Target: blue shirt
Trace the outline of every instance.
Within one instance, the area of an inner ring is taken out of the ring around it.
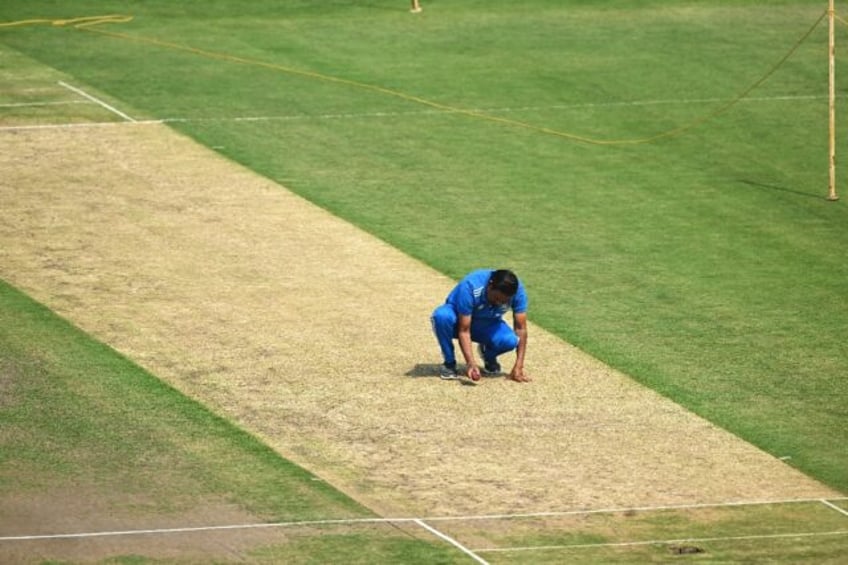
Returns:
[[[523,285],[519,279],[517,292],[506,304],[496,305],[488,303],[486,293],[487,285],[494,271],[490,269],[480,269],[472,272],[465,276],[450,293],[446,299],[446,303],[452,305],[458,315],[469,315],[475,318],[499,319],[511,308],[515,314],[527,312],[528,299]]]

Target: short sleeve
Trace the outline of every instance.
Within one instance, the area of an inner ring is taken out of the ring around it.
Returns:
[[[526,313],[529,303],[528,297],[525,291],[523,284],[519,283],[519,287],[512,301],[512,309],[514,313],[518,314],[522,313]]]
[[[474,299],[472,285],[464,280],[458,287],[454,297],[453,298],[453,304],[458,315],[468,316],[472,315],[474,306]]]

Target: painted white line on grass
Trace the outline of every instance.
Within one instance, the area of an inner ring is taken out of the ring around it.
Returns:
[[[360,519],[336,519],[305,521],[224,525],[130,530],[49,534],[22,535],[16,536],[0,536],[0,542],[7,541],[19,541],[69,539],[126,536],[213,532],[214,531],[297,527],[303,527],[323,525],[349,525],[373,523],[412,522],[414,519],[407,519],[393,520],[381,518],[364,518]]]
[[[591,509],[579,510],[539,512],[535,513],[503,514],[463,516],[430,517],[422,518],[428,521],[462,521],[496,519],[536,518],[553,517],[561,517],[577,515],[624,513],[661,511],[668,510],[693,510],[707,508],[723,508],[753,506],[810,503],[820,503],[823,499],[783,499],[781,500],[761,500],[715,503],[706,503],[652,506],[624,508]],[[844,498],[831,498],[831,500],[848,500],[848,496]]]
[[[56,101],[17,103],[8,103],[0,104],[0,108],[32,107],[53,106],[64,105],[88,104],[91,102],[79,100],[69,100],[65,101]]]
[[[243,524],[152,529],[71,533],[23,535],[13,536],[0,536],[0,542],[5,541],[37,540],[41,539],[88,538],[110,536],[124,536],[148,534],[168,534],[228,530],[297,527],[326,525],[398,523],[426,521],[461,521],[547,517],[609,513],[658,511],[673,509],[690,509],[802,503],[821,503],[824,499],[796,499],[679,505],[605,509],[508,514],[449,516],[418,518],[411,517],[391,518],[360,518]],[[833,497],[828,500],[848,500],[848,497]]]
[[[848,516],[848,510],[846,510],[836,505],[825,499],[822,499],[821,502],[825,505],[831,508],[844,515]],[[836,499],[834,500],[838,500],[840,499]]]
[[[482,565],[489,565],[488,562],[483,559],[474,552],[463,545],[453,538],[433,528],[424,522],[416,519],[414,522],[443,540],[453,545]]]
[[[64,129],[87,128],[108,127],[134,125],[151,125],[162,124],[163,120],[134,120],[131,122],[86,122],[53,124],[36,124],[8,126],[0,126],[0,132],[9,131],[41,130],[42,129]]]
[[[587,544],[532,546],[500,548],[477,548],[472,551],[482,553],[492,553],[497,552],[501,553],[534,551],[615,547],[625,547],[651,545],[665,545],[685,543],[695,543],[750,540],[830,536],[848,535],[848,529],[828,532],[805,532],[776,534],[699,538],[687,538],[664,540],[657,540],[626,542],[618,542]]]
[[[181,123],[230,121],[237,122],[281,121],[352,119],[397,117],[465,113],[512,113],[528,111],[561,110],[589,108],[635,107],[658,105],[675,105],[721,103],[728,100],[719,98],[705,98],[703,99],[681,99],[596,102],[552,105],[536,106],[481,108],[432,109],[387,112],[343,113],[333,113],[310,115],[304,114],[292,115],[189,118],[172,117],[161,119],[166,123],[177,122]],[[755,97],[743,99],[739,102],[756,102],[818,100],[827,98],[819,95]]]
[[[130,122],[137,122],[133,118],[103,101],[91,95],[80,89],[61,81],[57,81],[59,85],[88,99],[115,114]]]
[[[439,109],[399,111],[388,112],[384,111],[356,113],[329,113],[313,115],[300,114],[296,115],[209,117],[190,118],[184,117],[169,117],[153,120],[136,120],[80,90],[60,82],[64,86],[117,114],[129,122],[144,124],[227,122],[299,121],[403,117],[408,116],[447,115],[466,112],[489,113],[513,113],[527,111],[562,110],[588,108],[623,107],[635,107],[642,106],[700,104],[728,102],[720,98],[619,101],[534,106],[487,108]],[[819,100],[827,97],[818,95],[788,95],[784,96],[742,98],[741,102],[755,102]],[[9,130],[39,129],[109,125],[115,125],[111,122],[107,123],[90,122],[77,124],[48,124],[28,126],[12,126],[0,127],[0,131]]]

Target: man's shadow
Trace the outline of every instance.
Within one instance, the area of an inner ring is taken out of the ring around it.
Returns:
[[[439,374],[441,366],[440,364],[426,363],[419,363],[405,373],[406,376],[413,377],[439,377]]]

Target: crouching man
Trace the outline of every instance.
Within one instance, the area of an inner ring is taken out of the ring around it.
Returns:
[[[527,330],[527,315],[528,299],[523,285],[513,272],[503,269],[497,270],[484,269],[474,271],[465,276],[448,295],[445,302],[432,313],[432,326],[440,347],[444,361],[439,374],[444,379],[459,379],[453,340],[457,339],[466,364],[464,377],[474,382],[480,379],[481,374],[492,376],[502,373],[497,357],[503,353],[516,350],[515,364],[507,377],[518,382],[526,382],[531,380],[524,370],[524,361],[528,337]],[[510,308],[513,312],[513,325],[511,329],[502,317]],[[472,342],[476,342],[483,366],[481,370],[475,357]]]

